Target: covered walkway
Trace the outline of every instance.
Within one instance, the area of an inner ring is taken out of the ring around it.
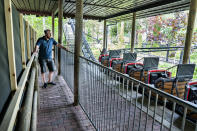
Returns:
[[[40,88],[40,107],[38,111],[38,117],[37,130],[40,131],[93,131],[95,130],[91,123],[85,114],[80,106],[73,106],[73,102],[74,102],[73,98],[73,94],[70,89],[67,85],[62,76],[56,76],[54,81],[58,85],[52,86],[48,86],[46,89]],[[39,85],[41,88],[42,84],[40,80]]]

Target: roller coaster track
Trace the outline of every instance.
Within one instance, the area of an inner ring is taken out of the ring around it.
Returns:
[[[64,29],[63,27],[65,37],[67,42],[67,43],[70,47],[69,49],[74,52],[74,42],[75,22],[74,20],[70,19],[69,22],[64,24]],[[82,38],[82,52],[85,58],[87,58],[94,61],[97,61],[93,54],[89,45],[86,39],[85,34],[83,31]]]

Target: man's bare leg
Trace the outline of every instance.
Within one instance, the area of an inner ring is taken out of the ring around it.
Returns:
[[[42,73],[41,75],[42,77],[42,81],[44,85],[45,82],[45,73]]]
[[[49,76],[48,83],[52,82],[53,72],[49,72]]]
[[[42,76],[43,88],[46,88],[47,86],[47,84],[45,80],[45,73],[42,73],[41,76]]]
[[[53,81],[52,83],[53,73],[54,72],[49,72],[49,77],[48,84],[55,85],[56,85]]]

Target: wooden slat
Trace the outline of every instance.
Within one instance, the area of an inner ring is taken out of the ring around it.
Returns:
[[[28,77],[31,66],[34,59],[35,54],[34,56],[33,54],[29,62],[28,63],[26,68],[25,71],[24,71],[22,76],[18,85],[18,87],[13,97],[11,102],[10,103],[5,115],[0,126],[0,129],[3,131],[12,131],[14,126],[17,114],[19,110],[21,100],[24,90],[25,85]],[[4,0],[6,1],[8,0]]]
[[[31,53],[30,44],[30,36],[29,32],[30,34],[29,29],[29,24],[26,20],[26,30],[27,44],[27,49],[28,59],[32,58],[31,57]]]
[[[5,13],[6,27],[7,40],[8,56],[10,76],[11,88],[11,90],[15,90],[17,89],[16,74],[15,56],[14,44],[13,27],[12,13],[12,9],[11,0],[4,0]]]
[[[21,45],[21,50],[22,54],[21,52],[22,58],[22,64],[24,70],[26,67],[26,63],[25,50],[25,45],[24,32],[24,23],[23,16],[24,15],[20,14],[20,31]]]

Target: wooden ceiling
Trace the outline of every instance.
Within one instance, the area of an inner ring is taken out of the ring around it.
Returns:
[[[84,0],[84,10],[83,8],[84,15],[84,19],[93,19],[102,20],[106,19],[109,21],[115,22],[116,21],[127,20],[132,18],[132,13],[136,11],[137,18],[141,18],[146,17],[162,14],[170,13],[189,9],[190,1],[191,0]],[[29,14],[41,16],[51,16],[52,12],[56,12],[58,5],[58,0],[12,0],[13,3],[19,12],[30,15]],[[69,17],[74,18],[76,9],[75,10],[75,6],[76,0],[63,0],[64,17]]]

